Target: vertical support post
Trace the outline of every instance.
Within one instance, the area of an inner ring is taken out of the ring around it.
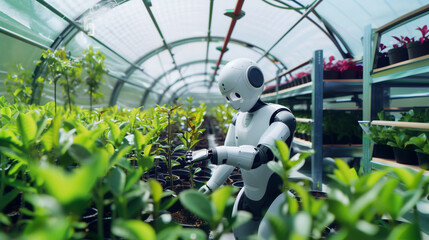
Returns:
[[[275,103],[278,104],[278,100],[279,90],[280,81],[281,77],[280,76],[281,71],[279,68],[276,73],[276,85],[275,89],[276,93]]]
[[[322,189],[323,151],[323,127],[322,123],[323,119],[323,86],[324,88],[323,79],[323,50],[316,50],[313,55],[312,64],[312,107],[312,117],[313,121],[312,130],[312,147],[315,152],[312,156],[312,160],[311,164],[313,184],[312,189],[321,191]]]
[[[372,59],[372,45],[373,31],[370,24],[364,28],[363,47],[363,108],[363,121],[371,121],[372,118],[371,113],[372,81],[370,73],[371,73],[373,66]],[[372,154],[371,147],[371,140],[364,136],[363,135],[362,149],[362,153],[361,167],[363,167],[364,173],[369,173],[371,170],[371,166],[370,162]]]

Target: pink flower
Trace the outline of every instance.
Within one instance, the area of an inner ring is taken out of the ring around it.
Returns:
[[[429,36],[425,36],[427,35],[429,31],[426,24],[425,26],[424,24],[424,26],[420,28],[419,26],[417,29],[418,30],[421,32],[422,36],[422,37],[419,38],[420,43],[423,44],[423,42],[427,41],[428,39],[429,41]]]

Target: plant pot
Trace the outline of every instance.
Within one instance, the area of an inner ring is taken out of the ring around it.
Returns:
[[[374,144],[373,154],[372,157],[376,158],[391,159],[395,159],[392,147],[388,146],[389,145],[378,144]]]
[[[400,47],[396,48],[393,48],[389,50],[388,51],[389,63],[392,64],[393,64],[404,61],[409,59],[408,56],[408,52],[406,47]]]
[[[402,149],[394,147],[393,150],[396,162],[404,164],[413,165],[418,165],[417,157],[415,151],[407,149]]]
[[[329,70],[325,70],[324,72],[323,70],[323,79],[339,79],[340,77],[340,72],[338,71]]]
[[[244,187],[244,182],[242,181],[235,181],[237,182],[233,182],[232,185],[232,186],[240,189]]]
[[[416,152],[418,160],[419,166],[421,168],[427,170],[429,170],[429,154],[422,153],[420,152]]]
[[[208,176],[197,176],[195,177],[194,178],[194,182],[195,188],[199,188],[206,184],[206,182],[211,178]]]
[[[429,54],[429,41],[425,41],[422,45],[419,40],[415,42],[411,42],[407,44],[407,50],[409,58],[410,59],[416,58],[422,56]]]
[[[210,231],[210,229],[208,223],[193,214],[183,207],[179,210],[171,213],[172,220],[177,223],[181,225],[185,228],[198,228],[202,230],[208,235]]]
[[[354,70],[347,70],[340,72],[340,78],[343,79],[356,79],[358,74],[358,71]]]
[[[232,183],[234,182],[241,181],[242,179],[242,175],[240,174],[233,174],[228,177],[231,181]]]
[[[388,55],[380,53],[381,52],[378,52],[375,58],[375,68],[379,68],[387,66],[390,64],[389,62],[389,58]]]
[[[91,222],[96,219],[98,214],[98,210],[95,208],[89,208],[83,213],[82,220],[88,223]]]
[[[180,179],[188,181],[190,176],[190,173],[188,169],[173,169],[172,171],[173,175],[175,175],[179,176]]]

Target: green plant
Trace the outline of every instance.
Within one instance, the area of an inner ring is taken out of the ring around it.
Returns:
[[[392,137],[394,138],[390,140],[387,143],[387,145],[401,149],[405,149],[407,145],[406,146],[406,142],[410,140],[411,136],[409,135],[404,131],[397,130],[393,128],[394,131],[391,136]]]
[[[426,133],[421,133],[420,135],[412,137],[408,140],[405,144],[406,147],[410,145],[414,145],[416,147],[415,151],[418,152],[426,154],[429,154],[429,138],[428,138]]]
[[[375,171],[360,177],[354,168],[350,168],[346,163],[339,159],[336,159],[337,168],[331,177],[336,184],[332,186],[331,190],[328,195],[329,211],[334,214],[335,220],[339,225],[340,230],[335,234],[334,238],[345,239],[400,239],[405,236],[412,239],[420,239],[420,228],[416,214],[413,223],[402,223],[397,225],[398,219],[414,208],[414,213],[417,214],[415,207],[418,200],[422,198],[426,193],[427,189],[428,179],[423,176],[423,171],[415,174],[406,169],[393,168],[382,171]],[[384,217],[386,217],[389,224],[385,224]],[[405,187],[400,189],[400,183]],[[392,172],[396,177],[391,176]]]
[[[206,130],[201,128],[203,121],[204,113],[207,107],[203,104],[195,108],[191,106],[193,99],[188,97],[187,102],[188,102],[187,107],[184,111],[183,114],[186,119],[186,129],[183,133],[179,134],[179,138],[182,142],[184,146],[186,151],[192,151],[195,145],[201,140],[200,135]],[[187,166],[189,171],[191,188],[194,188],[194,184],[193,177],[195,173],[201,171],[201,168],[193,169],[194,165],[195,164],[191,164]]]
[[[210,229],[215,234],[213,239],[218,240],[224,233],[228,232],[251,219],[251,214],[244,211],[238,211],[236,215],[232,217],[232,209],[234,201],[232,197],[234,190],[231,186],[225,186],[216,190],[208,196],[195,190],[187,190],[180,193],[179,198],[183,206],[191,212],[207,222],[208,222]]]
[[[83,54],[84,54],[81,64],[83,69],[86,73],[85,82],[88,86],[88,93],[90,97],[90,111],[92,111],[93,99],[95,100],[103,96],[101,92],[98,92],[101,83],[105,81],[103,77],[108,71],[104,62],[106,56],[99,51],[100,50],[95,51],[91,45],[88,50],[84,50]]]
[[[72,108],[72,105],[74,102],[76,92],[76,88],[79,87],[82,82],[81,75],[82,70],[80,60],[78,59],[71,59],[70,57],[69,61],[70,63],[70,67],[66,69],[65,68],[63,73],[64,77],[64,80],[59,82],[63,87],[63,94],[65,97],[64,107],[69,106],[69,110],[73,109]]]
[[[318,240],[321,236],[321,232],[333,221],[333,215],[328,212],[328,208],[324,199],[317,199],[310,195],[304,186],[298,183],[289,180],[289,175],[293,172],[301,168],[304,163],[305,159],[312,155],[313,151],[299,153],[290,158],[289,153],[289,149],[285,142],[276,140],[276,148],[271,148],[278,161],[270,161],[267,166],[282,178],[283,182],[283,192],[285,195],[285,204],[281,212],[277,215],[270,215],[269,220],[275,239],[307,239],[311,237]],[[296,197],[292,196],[289,191],[295,192]],[[299,206],[296,196],[301,200]]]
[[[173,189],[173,177],[172,170],[173,164],[176,164],[176,162],[172,160],[172,154],[176,151],[184,148],[184,146],[182,145],[176,146],[173,150],[173,132],[172,134],[173,127],[174,121],[173,123],[173,118],[177,111],[181,106],[182,105],[177,105],[175,106],[166,107],[164,106],[158,106],[157,113],[161,113],[166,115],[167,123],[166,129],[167,131],[166,136],[167,134],[165,141],[166,145],[160,145],[160,150],[167,154],[167,156],[165,160],[167,165],[169,177],[168,180],[170,184],[170,188]]]
[[[17,64],[17,71],[9,73],[4,83],[8,94],[12,98],[15,103],[22,103],[27,104],[30,102],[33,91],[31,86],[33,78],[31,72],[26,71],[21,64]],[[39,77],[36,81],[43,84],[43,78]]]
[[[219,135],[225,137],[233,117],[238,111],[235,110],[227,104],[220,104],[215,107],[211,109],[210,113],[215,119],[217,123],[217,127],[219,127]]]
[[[69,60],[68,60],[66,52],[64,47],[54,51],[48,49],[44,51],[43,50],[42,56],[47,65],[47,71],[48,69],[47,77],[50,81],[50,83],[54,82],[54,94],[55,112],[56,110],[56,106],[57,98],[56,94],[57,82],[62,78],[64,78],[64,73],[69,72],[72,67]]]

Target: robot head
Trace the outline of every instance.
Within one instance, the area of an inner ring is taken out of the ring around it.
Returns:
[[[262,72],[256,65],[256,63],[248,59],[241,58],[229,62],[224,67],[219,77],[219,88],[222,94],[231,107],[238,111],[245,112],[249,111],[256,103],[262,93],[263,89],[264,80]]]

